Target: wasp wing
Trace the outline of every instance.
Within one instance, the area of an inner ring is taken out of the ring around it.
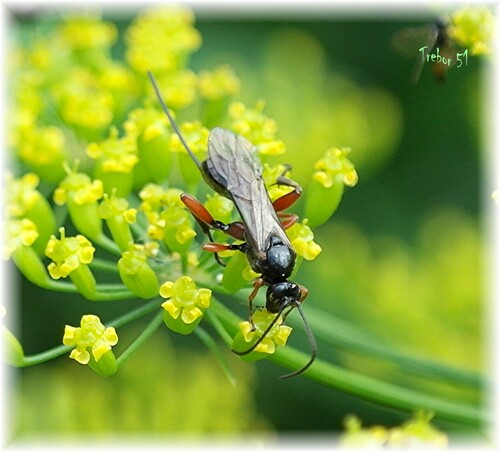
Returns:
[[[262,177],[262,166],[256,155],[256,149],[250,142],[243,137],[221,128],[214,128],[210,134],[208,142],[208,157],[206,161],[206,167],[211,177],[221,189],[221,193],[233,201],[246,227],[246,239],[256,252],[267,250],[271,236],[277,236],[286,244],[291,246],[272,204]]]

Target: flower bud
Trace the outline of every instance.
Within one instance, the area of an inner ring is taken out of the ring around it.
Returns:
[[[159,284],[155,273],[147,262],[148,252],[144,245],[134,244],[130,243],[127,251],[122,254],[122,258],[118,262],[118,268],[121,280],[129,290],[138,296],[144,299],[152,298],[158,295],[159,289]]]

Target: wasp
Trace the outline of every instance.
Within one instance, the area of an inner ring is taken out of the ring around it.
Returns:
[[[279,378],[288,378],[301,374],[311,366],[317,355],[317,344],[301,306],[308,294],[307,288],[289,280],[295,265],[296,253],[285,231],[298,220],[296,215],[281,212],[289,207],[300,197],[302,190],[299,184],[285,177],[290,167],[277,180],[277,184],[291,187],[293,190],[272,202],[270,198],[262,177],[263,167],[256,155],[256,148],[245,138],[225,129],[217,127],[211,130],[208,140],[208,158],[201,163],[193,153],[186,142],[162,97],[158,86],[152,72],[147,72],[162,108],[186,150],[200,171],[207,184],[218,193],[233,202],[242,220],[226,224],[213,218],[206,208],[194,197],[187,193],[180,194],[182,201],[211,241],[201,246],[205,251],[214,252],[217,260],[217,253],[227,250],[236,250],[245,254],[252,269],[260,275],[253,283],[253,289],[248,298],[250,318],[253,311],[253,301],[262,286],[267,286],[266,297],[266,308],[268,312],[276,315],[257,341],[249,349],[242,352],[233,350],[234,354],[245,355],[253,351],[260,344],[282,315],[284,320],[293,309],[297,309],[303,321],[311,349],[311,358],[301,369]],[[222,244],[213,242],[211,230],[222,231],[230,237],[243,243]]]

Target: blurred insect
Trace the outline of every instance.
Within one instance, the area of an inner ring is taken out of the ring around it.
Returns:
[[[257,341],[249,349],[242,352],[233,350],[237,355],[245,355],[255,350],[271,330],[281,316],[285,319],[293,309],[297,309],[303,321],[311,350],[310,360],[300,369],[279,378],[288,378],[301,374],[311,366],[317,356],[317,344],[300,305],[309,294],[306,288],[288,280],[295,266],[296,253],[284,230],[297,222],[298,216],[280,212],[289,207],[300,197],[302,190],[299,184],[285,177],[290,167],[277,180],[276,184],[292,187],[292,191],[271,202],[262,177],[262,165],[255,155],[256,151],[255,147],[243,137],[221,128],[213,128],[208,139],[208,158],[201,163],[188,146],[163,100],[154,76],[147,72],[160,103],[172,126],[186,150],[200,171],[206,183],[221,195],[233,201],[242,220],[226,224],[214,219],[205,207],[194,197],[186,193],[181,194],[181,199],[211,241],[203,245],[203,250],[215,253],[228,250],[237,250],[245,254],[252,269],[262,275],[253,282],[253,290],[249,296],[250,321],[255,329],[251,316],[253,309],[252,303],[262,285],[267,286],[266,299],[266,308],[268,312],[276,315]],[[235,244],[226,244],[214,243],[211,234],[211,230],[218,230],[243,243]]]
[[[433,74],[436,81],[442,83],[446,81],[446,75],[449,69],[456,65],[457,61],[457,54],[459,57],[463,54],[458,53],[454,42],[449,35],[449,22],[444,18],[440,18],[430,25],[422,27],[408,27],[398,31],[393,37],[393,46],[399,53],[413,56],[417,55],[415,63],[410,80],[411,84],[416,85],[420,78],[425,63],[430,62]],[[433,52],[438,52],[431,60],[428,56],[432,56]]]

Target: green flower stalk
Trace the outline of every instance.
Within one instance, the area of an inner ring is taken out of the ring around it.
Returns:
[[[110,197],[104,193],[104,198],[99,206],[98,211],[101,218],[105,220],[108,227],[115,242],[122,251],[126,251],[128,248],[130,243],[134,241],[134,239],[129,225],[136,221],[137,209],[129,209],[129,202],[124,198],[115,197],[115,189]]]
[[[210,289],[203,288],[197,289],[193,280],[187,276],[182,276],[174,282],[168,281],[163,284],[160,289],[160,295],[167,300],[162,305],[164,311],[164,321],[167,327],[173,331],[185,335],[190,334],[196,327],[202,319],[204,311],[210,307],[210,301],[212,293]]]
[[[315,172],[307,190],[305,206],[305,216],[308,220],[309,227],[315,228],[323,224],[331,217],[338,207],[343,194],[344,186],[352,187],[356,185],[358,180],[358,176],[354,166],[347,157],[351,151],[349,148],[332,148],[327,150],[323,158],[318,161],[315,166]]]
[[[50,276],[55,279],[65,278],[69,276],[82,295],[91,300],[95,298],[96,290],[96,282],[93,274],[88,265],[93,259],[95,249],[86,237],[79,235],[72,237],[65,237],[65,230],[62,226],[59,230],[61,238],[57,239],[55,236],[51,236],[46,249],[46,255],[53,261],[49,264],[48,269]]]
[[[62,180],[58,187],[54,193],[54,202],[58,205],[62,205],[67,204],[69,214],[72,221],[76,228],[83,234],[93,240],[99,240],[102,235],[102,221],[98,213],[98,206],[97,201],[103,197],[103,183],[99,180],[92,181],[88,174],[76,172],[76,169],[71,169],[65,163],[66,178]]]
[[[118,196],[127,196],[131,191],[133,187],[133,170],[138,161],[136,136],[128,130],[124,137],[118,138],[118,131],[115,127],[111,127],[109,138],[99,144],[94,142],[87,146],[86,152],[89,157],[96,160],[96,164],[94,174],[96,178],[102,181],[105,192],[109,194],[115,189]]]
[[[39,255],[31,246],[39,239],[39,235],[36,225],[30,220],[25,218],[20,220],[11,220],[7,222],[5,242],[3,248],[3,257],[5,260],[12,258],[14,262],[23,275],[30,281],[36,285],[43,287],[46,282],[48,277],[47,272]]]
[[[236,351],[243,352],[251,348],[261,337],[270,324],[275,319],[276,314],[272,314],[264,310],[257,310],[251,315],[255,328],[250,321],[243,321],[238,324],[240,330],[233,340],[232,349]],[[285,346],[292,329],[291,327],[282,324],[283,321],[281,317],[267,334],[263,340],[256,346],[255,350],[250,353],[245,355],[241,355],[241,358],[246,361],[254,361],[264,359],[275,352],[277,346]]]
[[[122,281],[129,290],[138,296],[144,299],[148,299],[157,296],[160,288],[156,274],[149,265],[147,260],[151,255],[150,249],[144,245],[130,243],[127,250],[122,254],[122,258],[118,262],[118,268],[120,275]]]
[[[37,190],[40,180],[36,174],[32,173],[27,173],[18,179],[14,179],[11,175],[7,174],[6,195],[6,213],[9,218],[25,218],[30,220],[35,224],[38,235],[38,239],[33,244],[33,249],[41,256],[44,252],[46,244],[51,234],[55,231],[56,225],[55,217],[51,207],[46,198]]]
[[[167,179],[170,173],[172,165],[172,154],[168,148],[170,133],[168,127],[168,122],[164,113],[149,107],[134,110],[129,114],[124,126],[126,133],[137,137],[137,150],[138,162],[134,169],[134,184],[137,188],[141,188],[148,182],[160,183]]]
[[[74,348],[69,357],[84,365],[88,364],[93,370],[102,376],[108,376],[113,374],[117,371],[116,359],[111,349],[118,341],[118,337],[113,327],[105,327],[97,316],[93,315],[84,315],[81,319],[80,327],[74,327],[66,325],[63,338],[63,344]]]

